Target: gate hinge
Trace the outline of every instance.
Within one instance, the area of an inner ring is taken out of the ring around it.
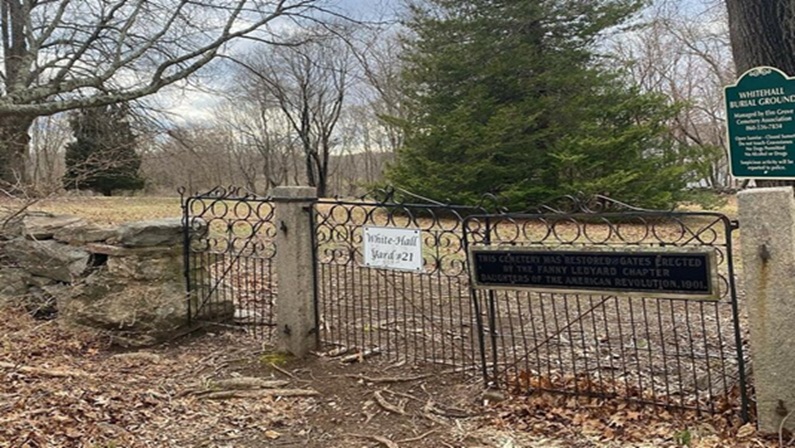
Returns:
[[[735,220],[729,220],[729,226],[730,230],[736,230],[740,228],[740,225],[739,220],[733,219]]]

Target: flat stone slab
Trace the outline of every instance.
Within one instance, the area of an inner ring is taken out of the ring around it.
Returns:
[[[104,228],[91,223],[81,222],[57,229],[52,236],[56,240],[73,244],[81,244],[106,241],[117,236],[117,229],[113,228]]]
[[[161,219],[135,222],[123,224],[118,231],[118,242],[122,245],[128,247],[174,246],[182,244],[184,236],[183,231],[182,218],[167,218]]]
[[[87,223],[84,219],[73,215],[57,215],[45,212],[40,212],[34,211],[23,214],[16,218],[12,219],[6,227],[5,233],[13,237],[23,236],[30,239],[41,240],[52,239],[55,233],[59,230],[69,226],[86,225]]]
[[[68,283],[83,275],[89,269],[90,253],[82,249],[64,244],[54,240],[35,241],[22,238],[18,238],[7,243],[5,249],[7,256],[18,263],[25,270],[34,275]]]
[[[173,246],[130,247],[124,247],[115,245],[98,243],[89,243],[84,246],[86,250],[92,253],[120,257],[124,257],[129,256],[133,257],[142,256],[156,256],[161,255],[166,256],[170,256],[175,253],[181,253],[181,247],[177,248]]]

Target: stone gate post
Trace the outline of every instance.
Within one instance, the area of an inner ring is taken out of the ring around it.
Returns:
[[[276,240],[275,268],[278,284],[278,294],[276,302],[276,339],[278,348],[299,357],[307,355],[309,351],[317,348],[319,337],[316,321],[314,300],[315,288],[313,237],[313,230],[310,219],[311,207],[318,199],[315,187],[276,187],[272,193],[275,210]]]
[[[749,317],[752,364],[756,393],[759,430],[765,433],[777,433],[784,417],[795,410],[795,200],[792,187],[780,187],[747,190],[738,194],[741,242],[742,269],[744,273],[746,296],[745,303]],[[795,416],[791,416],[786,423],[786,428],[795,429]]]

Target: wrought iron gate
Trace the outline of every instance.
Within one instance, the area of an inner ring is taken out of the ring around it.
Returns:
[[[185,197],[183,191],[184,253],[185,273],[188,295],[188,312],[191,323],[199,322],[232,323],[245,326],[254,333],[270,337],[274,326],[274,303],[276,296],[276,285],[272,264],[276,249],[275,242],[276,228],[273,222],[274,206],[270,199],[242,192],[240,188],[225,188],[219,187],[205,193]]]
[[[467,247],[489,246],[582,249],[599,246],[613,250],[642,247],[709,247],[717,251],[720,300],[666,299],[608,294],[541,293],[519,288],[513,290],[471,289],[480,342],[482,375],[489,385],[524,391],[537,390],[584,396],[621,398],[636,402],[715,413],[736,409],[748,420],[748,399],[742,329],[740,322],[732,256],[732,235],[738,224],[721,214],[704,212],[661,212],[638,209],[601,197],[585,202],[571,197],[555,206],[544,207],[532,213],[468,216],[464,223],[464,237]]]
[[[320,336],[324,343],[348,349],[377,350],[390,359],[419,363],[423,362],[476,370],[478,365],[477,344],[463,240],[463,221],[467,214],[484,212],[483,208],[443,204],[403,191],[390,189],[374,192],[357,200],[320,200],[315,205],[313,214],[315,233],[317,296]],[[368,226],[418,229],[423,243],[423,268],[421,272],[412,272],[367,268],[363,264],[362,241],[364,230]]]

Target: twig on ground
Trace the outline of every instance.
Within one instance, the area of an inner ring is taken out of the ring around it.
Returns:
[[[347,436],[365,439],[371,440],[379,443],[384,446],[388,448],[399,448],[398,444],[384,437],[375,435],[369,435],[349,433],[348,432]]]
[[[397,406],[393,405],[387,400],[383,397],[382,392],[384,391],[375,391],[374,395],[376,403],[382,408],[387,411],[401,415],[406,415],[405,406],[405,402]]]
[[[398,440],[397,443],[401,444],[404,443],[410,443],[419,441],[423,439],[436,432],[438,431],[434,429],[434,430],[427,431],[427,432],[416,437]]]
[[[427,419],[433,422],[444,426],[448,424],[434,413],[434,408],[433,401],[429,399],[426,403],[422,410],[423,416]]]
[[[384,371],[387,371],[391,369],[398,368],[403,366],[407,363],[405,359],[401,359],[400,361],[396,363],[385,368],[384,367]]]
[[[443,409],[437,406],[433,401],[429,401],[430,405],[428,409],[435,414],[440,416],[459,419],[462,418],[469,418],[474,416],[477,414],[471,414],[465,411],[460,409],[452,408]]]
[[[416,381],[428,378],[434,376],[431,374],[419,375],[407,377],[369,377],[364,375],[358,374],[347,374],[343,376],[348,378],[359,379],[372,383],[394,383],[409,382]]]
[[[338,348],[330,350],[326,352],[309,352],[319,357],[328,357],[332,358],[341,356],[346,354],[356,347],[347,347],[343,346]]]
[[[77,378],[91,377],[88,373],[80,371],[66,370],[47,368],[43,368],[19,365],[12,363],[4,362],[0,362],[0,368],[12,369],[24,373],[57,378],[72,378],[79,377]]]
[[[381,348],[375,348],[343,357],[340,361],[343,363],[363,362],[363,360],[380,354],[381,352]]]
[[[262,389],[260,390],[237,390],[213,391],[206,394],[198,395],[199,399],[219,399],[242,398],[284,397],[313,397],[321,394],[313,389]]]
[[[384,389],[383,391],[392,395],[406,398],[422,403],[423,401],[413,395],[406,393],[400,392],[396,392],[389,389]]]
[[[283,368],[274,363],[270,363],[269,366],[275,370],[293,379],[297,379],[297,378],[294,374]]]
[[[288,385],[290,381],[282,380],[267,380],[255,377],[237,377],[233,378],[223,379],[211,382],[211,387],[217,390],[238,389],[236,390],[263,389],[270,389],[279,388]]]
[[[142,361],[146,361],[152,363],[156,363],[161,361],[162,357],[155,353],[140,351],[142,352],[132,352],[122,353],[111,356],[111,358],[116,359],[127,360]]]

